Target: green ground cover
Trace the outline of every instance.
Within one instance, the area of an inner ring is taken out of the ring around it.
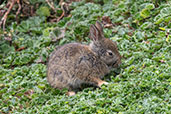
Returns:
[[[69,113],[76,114],[90,114],[94,113],[101,114],[112,114],[117,113],[121,114],[148,113],[150,114],[155,113],[171,114],[171,0],[165,0],[161,1],[155,0],[104,0],[104,4],[90,3],[84,1],[80,2],[73,2],[70,7],[73,8],[71,12],[72,16],[63,18],[59,23],[52,23],[47,20],[50,12],[50,8],[47,4],[43,4],[37,11],[35,16],[27,18],[17,25],[15,21],[8,23],[6,26],[6,32],[0,31],[0,113],[38,113],[61,114]],[[56,46],[71,42],[79,42],[88,43],[89,26],[99,19],[101,20],[103,16],[109,17],[114,25],[113,28],[105,28],[104,31],[106,37],[118,42],[118,47],[122,57],[122,63],[120,75],[113,72],[109,74],[110,79],[104,79],[110,83],[110,84],[99,89],[93,89],[92,87],[86,88],[76,94],[75,96],[69,97],[65,95],[66,90],[61,91],[51,88],[47,82],[46,77],[46,64],[47,58]],[[62,39],[57,39],[60,35],[61,29],[65,29],[65,33]],[[12,35],[12,44],[6,39]],[[21,48],[24,47],[24,49],[20,51],[16,51],[16,48]]]

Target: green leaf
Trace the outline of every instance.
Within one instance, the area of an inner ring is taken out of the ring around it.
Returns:
[[[164,17],[160,14],[156,16],[155,16],[154,20],[155,22],[153,23],[157,24],[160,24],[164,19]]]
[[[140,12],[140,16],[144,18],[146,18],[150,16],[150,10],[148,9],[144,9]]]
[[[145,8],[151,10],[155,8],[154,4],[147,4]]]
[[[163,8],[161,11],[161,13],[164,17],[165,16],[171,15],[171,7],[165,7],[167,8]]]
[[[51,29],[52,31],[53,29],[54,28],[49,28],[49,27],[43,30],[43,36],[46,37],[50,36]]]
[[[7,54],[7,53],[15,51],[15,48],[14,47],[4,43],[5,44],[1,44],[0,47],[0,53],[4,52],[2,53],[6,54]]]
[[[144,30],[148,28],[151,28],[153,24],[152,22],[147,22],[143,23],[140,27],[142,27],[140,28]]]
[[[39,16],[43,16],[47,17],[50,16],[50,12],[48,7],[44,6],[40,7],[36,12]]]
[[[167,24],[168,23],[171,21],[171,16],[167,16],[169,17],[165,17],[164,20]]]

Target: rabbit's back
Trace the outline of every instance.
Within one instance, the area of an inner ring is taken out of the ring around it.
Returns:
[[[50,85],[56,88],[62,89],[63,88],[68,88],[70,89],[79,88],[82,83],[91,83],[91,78],[89,77],[96,77],[100,78],[109,72],[109,70],[105,63],[102,62],[90,49],[87,45],[85,45],[77,43],[69,43],[71,44],[67,44],[59,48],[52,53],[49,59],[48,66],[47,78]]]

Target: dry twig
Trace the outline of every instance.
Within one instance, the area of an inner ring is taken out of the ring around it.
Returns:
[[[56,10],[60,10],[57,8],[55,8],[53,2],[49,3],[51,2],[48,0],[45,1],[48,3],[48,4],[54,11],[56,14]]]
[[[3,17],[0,22],[0,28],[2,24],[3,26],[3,30],[5,30],[5,26],[7,17],[14,5],[16,1],[17,0],[12,0],[11,4],[7,11]]]
[[[61,4],[61,8],[63,12],[61,16],[57,19],[57,23],[59,21],[65,16],[69,15],[70,10],[69,9],[69,4],[68,4],[64,2],[62,3]]]
[[[18,23],[18,14],[20,13],[21,7],[20,0],[17,0],[17,3],[19,7],[16,14],[16,20]]]
[[[2,18],[0,22],[0,29],[2,25],[3,26],[3,30],[5,30],[5,26],[8,14],[9,14],[13,7],[16,2],[17,2],[18,6],[18,9],[16,13],[16,21],[19,13],[20,13],[21,7],[20,0],[11,0],[13,1],[9,1],[7,4],[7,5],[10,4],[10,5],[7,11]]]

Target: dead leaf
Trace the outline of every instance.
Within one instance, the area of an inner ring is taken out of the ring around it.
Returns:
[[[113,25],[109,16],[103,16],[102,18],[102,22],[104,26],[104,28],[112,28],[113,26]]]
[[[29,90],[23,94],[30,99],[31,99],[31,95],[35,92],[32,90]]]
[[[128,35],[131,36],[134,34],[132,32],[128,32]]]
[[[20,109],[23,109],[23,106],[21,104],[19,105]]]
[[[12,37],[8,36],[9,37],[5,37],[5,40],[10,41],[12,41]]]
[[[149,44],[151,42],[147,41],[144,41],[145,44]]]
[[[25,47],[21,47],[17,49],[16,50],[16,51],[20,51],[25,49]]]
[[[23,94],[28,95],[29,95],[29,96],[33,94],[35,92],[32,90],[33,89],[29,90]]]

